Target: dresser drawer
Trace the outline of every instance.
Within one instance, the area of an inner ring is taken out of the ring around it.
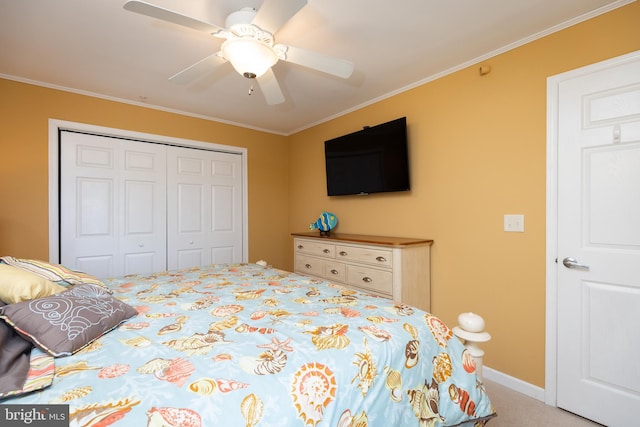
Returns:
[[[342,260],[360,262],[386,268],[392,268],[392,252],[391,250],[362,247],[336,245],[335,248],[336,258]]]
[[[347,265],[347,283],[353,286],[389,296],[391,296],[393,292],[393,279],[392,272],[370,268],[351,265]]]
[[[325,262],[325,270],[323,276],[327,279],[333,281],[346,282],[346,265],[343,263],[331,261],[330,259]]]
[[[294,239],[294,249],[296,253],[300,253],[319,256],[330,258],[335,258],[335,245],[328,243],[314,241],[310,240],[298,239]]]
[[[295,260],[295,271],[300,273],[312,275],[319,277],[323,277],[325,269],[325,262],[324,260],[312,257],[308,257],[303,255],[296,255]]]

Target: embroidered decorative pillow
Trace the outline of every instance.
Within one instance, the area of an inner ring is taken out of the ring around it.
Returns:
[[[104,289],[98,286],[86,284],[76,285],[65,291],[48,297],[7,305],[0,308],[0,316],[19,333],[39,348],[53,356],[57,357],[70,355],[79,350],[115,327],[125,320],[134,316],[138,313],[133,307],[115,298]]]
[[[24,259],[17,258],[10,256],[5,256],[0,258],[1,262],[20,269],[25,270],[42,277],[53,282],[57,282],[61,285],[67,287],[71,285],[85,284],[93,284],[109,289],[100,280],[93,276],[86,273],[71,270],[61,265],[38,260]]]
[[[64,291],[65,288],[42,277],[21,269],[5,264],[0,264],[0,300],[8,304],[15,303],[52,295]]]

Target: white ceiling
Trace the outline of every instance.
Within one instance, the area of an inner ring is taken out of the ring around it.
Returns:
[[[285,103],[273,106],[267,105],[257,85],[252,95],[248,96],[250,81],[237,74],[228,63],[188,84],[169,82],[168,77],[219,50],[222,40],[194,30],[126,11],[122,7],[126,0],[0,0],[0,77],[140,104],[287,135],[477,62],[541,36],[626,4],[632,0],[311,0],[275,34],[276,42],[304,48],[352,61],[355,65],[355,73],[346,80],[281,61],[273,67],[286,99]],[[146,0],[152,3],[222,27],[229,13],[246,6],[259,8],[264,0]]]

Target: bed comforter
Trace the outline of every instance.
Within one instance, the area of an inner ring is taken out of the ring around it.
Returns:
[[[495,413],[481,382],[477,379],[473,359],[448,326],[428,312],[313,278],[255,264],[220,265],[111,279],[104,281],[116,298],[135,308],[138,314],[68,357],[55,357],[55,374],[49,388],[5,399],[0,404],[69,404],[71,426],[285,426],[426,426],[484,425]],[[43,353],[34,348],[36,357]]]

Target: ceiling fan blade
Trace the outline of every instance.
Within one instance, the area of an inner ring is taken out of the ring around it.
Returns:
[[[264,96],[266,100],[268,105],[274,105],[283,103],[285,99],[276,77],[272,69],[269,69],[266,73],[256,79]]]
[[[195,19],[167,9],[142,1],[132,0],[125,3],[123,7],[125,10],[141,14],[150,17],[208,33],[213,34],[224,29],[221,27]]]
[[[307,4],[307,0],[265,0],[259,9],[252,23],[261,29],[274,34],[291,18],[303,7]]]
[[[285,51],[284,56],[284,61],[291,62],[309,68],[313,69],[342,78],[349,78],[352,74],[354,70],[354,64],[349,61],[332,57],[322,54],[297,47],[281,45],[276,45],[276,47]]]
[[[227,62],[227,60],[221,55],[220,51],[201,60],[179,72],[169,78],[170,81],[181,84],[188,83],[200,77],[206,73]]]

